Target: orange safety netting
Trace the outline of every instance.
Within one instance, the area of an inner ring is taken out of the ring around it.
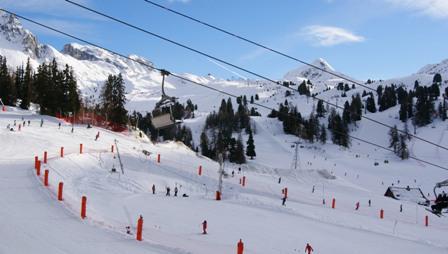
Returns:
[[[90,125],[99,127],[111,130],[117,132],[122,132],[128,129],[125,127],[127,126],[123,125],[115,124],[109,121],[107,121],[105,117],[99,115],[92,112],[82,112],[84,113],[79,113],[69,116],[63,116],[57,112],[56,117],[59,119],[63,120],[68,123],[75,124],[90,124]]]

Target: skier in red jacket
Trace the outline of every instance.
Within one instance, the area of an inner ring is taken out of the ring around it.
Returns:
[[[307,254],[312,254],[310,253],[314,251],[310,244],[308,242],[305,248],[305,252],[307,252]]]

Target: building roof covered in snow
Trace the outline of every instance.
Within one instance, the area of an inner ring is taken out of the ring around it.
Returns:
[[[429,201],[424,195],[420,188],[401,187],[397,187],[391,186],[386,190],[385,196],[400,200],[408,201],[424,205],[428,204]]]

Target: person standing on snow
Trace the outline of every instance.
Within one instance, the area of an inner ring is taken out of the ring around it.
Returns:
[[[170,196],[170,188],[168,185],[166,188],[166,196]]]
[[[155,194],[156,189],[155,188],[155,184],[153,184],[152,187],[152,194]]]
[[[355,210],[359,210],[360,202],[359,204],[359,200],[356,204]]]
[[[308,242],[305,248],[305,252],[307,252],[307,254],[312,254],[310,253],[314,251],[310,244]]]
[[[203,234],[207,234],[207,221],[205,220],[202,222]]]
[[[44,122],[43,118],[41,118],[40,127],[42,127]]]
[[[178,191],[178,189],[176,185],[174,191],[174,196],[177,197]]]

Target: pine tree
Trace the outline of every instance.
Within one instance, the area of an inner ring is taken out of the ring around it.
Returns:
[[[319,140],[322,144],[326,144],[327,138],[327,134],[326,130],[325,125],[322,124],[320,127],[320,131]]]
[[[332,111],[334,112],[334,114],[330,114],[329,119],[329,129],[331,130],[332,134],[332,139],[333,143],[341,146],[348,147],[350,146],[350,143],[349,130],[347,125],[336,111]]]
[[[201,153],[202,155],[210,158],[209,142],[208,138],[205,132],[202,132],[200,136],[200,143]]]
[[[305,95],[309,96],[310,95],[310,91],[305,80],[298,86],[298,91],[300,95]]]
[[[18,99],[20,99],[20,101],[22,101],[24,90],[24,70],[23,66],[21,66],[16,68],[16,72],[14,74],[14,86],[16,90],[16,94]]]
[[[403,129],[405,137],[409,140],[411,140],[412,137],[409,132],[409,129],[407,121],[404,123],[404,131]]]
[[[399,137],[398,132],[396,124],[394,127],[390,129],[389,134],[389,148],[393,148],[394,152],[397,153],[399,144]]]
[[[240,134],[236,142],[235,149],[235,163],[240,164],[246,163],[246,158],[244,154],[244,150],[243,143],[241,135]]]
[[[440,117],[442,121],[445,121],[447,119],[447,115],[445,106],[443,105],[446,103],[441,103],[440,101],[438,108],[439,117]]]
[[[408,104],[407,100],[404,100],[403,103],[400,104],[399,114],[399,118],[402,122],[406,122],[408,119]]]
[[[344,105],[343,114],[343,116],[342,116],[344,124],[348,125],[349,124],[351,123],[350,110],[350,106],[347,100]]]
[[[442,83],[442,77],[440,73],[436,73],[433,78],[433,84],[441,85]]]
[[[65,105],[62,107],[64,108],[63,112],[71,112],[75,113],[78,112],[81,106],[81,102],[77,85],[76,79],[74,78],[73,69],[67,65],[64,71],[63,72],[63,87],[64,101]]]
[[[416,91],[417,100],[416,105],[415,121],[417,126],[423,126],[428,124],[432,122],[432,115],[434,111],[434,105],[433,103],[429,98],[428,90],[423,87],[419,87]]]
[[[367,98],[366,103],[366,110],[372,113],[375,113],[377,111],[374,98],[373,99],[373,95],[371,95]]]
[[[246,152],[246,156],[250,157],[251,161],[253,158],[253,157],[257,157],[256,156],[254,141],[252,131],[249,133],[249,137],[247,143]]]
[[[357,121],[361,120],[362,112],[362,103],[361,98],[359,94],[356,94],[356,96],[352,97],[352,101],[350,105],[350,119],[353,121]]]
[[[23,77],[23,81],[21,89],[21,97],[20,108],[24,109],[28,109],[30,105],[31,101],[35,99],[35,96],[33,86],[33,75],[32,70],[30,64],[30,59],[28,58]]]
[[[399,142],[398,146],[397,155],[403,160],[408,159],[409,157],[409,151],[407,147],[406,140],[406,139],[405,135],[400,135],[399,138]]]
[[[6,58],[0,56],[0,98],[3,102],[4,104],[8,105],[12,105],[15,103],[14,99],[12,95],[14,93],[13,88],[14,85],[13,80],[10,75],[7,65],[7,61]]]
[[[127,120],[127,111],[124,107],[126,102],[124,82],[122,78],[121,74],[117,75],[119,76],[109,75],[108,79],[103,86],[102,91],[100,96],[103,110],[107,117],[108,121],[118,126],[122,126],[126,124]]]
[[[318,100],[317,106],[316,108],[316,112],[318,117],[323,117],[325,115],[326,111],[322,100]]]

